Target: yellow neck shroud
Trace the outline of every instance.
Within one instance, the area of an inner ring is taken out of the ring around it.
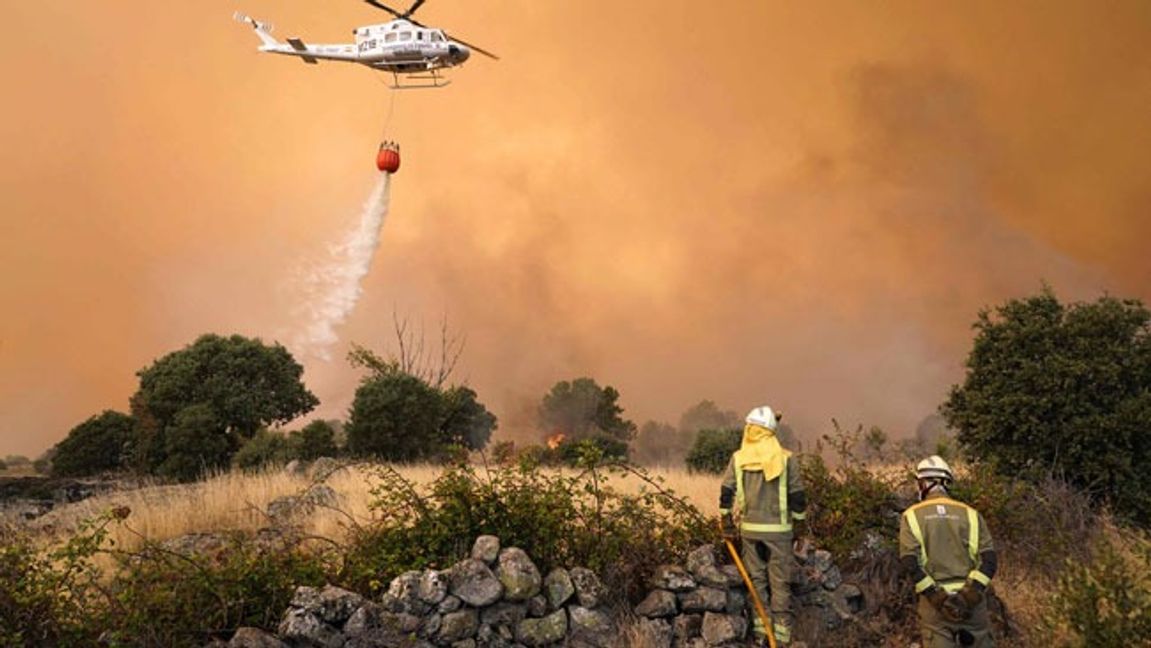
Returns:
[[[765,480],[770,481],[779,476],[783,471],[788,453],[781,446],[773,431],[763,426],[749,423],[745,426],[741,446],[734,456],[735,463],[743,471],[763,471]]]

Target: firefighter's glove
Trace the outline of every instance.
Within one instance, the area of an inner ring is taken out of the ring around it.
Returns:
[[[959,590],[958,594],[964,601],[969,609],[973,609],[983,601],[984,597],[981,586],[972,581],[968,580],[963,587]]]
[[[722,515],[722,520],[721,522],[723,538],[727,541],[735,542],[739,537],[738,530],[730,513]]]
[[[968,620],[971,616],[972,612],[964,597],[957,593],[946,595],[940,611],[947,621],[953,623],[960,623]]]
[[[932,587],[924,591],[923,595],[931,604],[934,608],[942,613],[944,604],[946,601],[948,593],[938,586],[932,586]]]

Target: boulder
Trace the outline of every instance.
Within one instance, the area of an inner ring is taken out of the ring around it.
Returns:
[[[569,573],[580,605],[587,608],[595,608],[605,601],[607,591],[597,575],[589,569],[578,567],[571,569]]]
[[[391,581],[387,592],[381,597],[380,603],[388,611],[395,613],[403,613],[421,616],[429,612],[433,606],[420,598],[420,587],[422,572],[412,570],[401,574]]]
[[[503,601],[486,608],[481,613],[481,623],[492,626],[504,626],[513,627],[528,616],[528,612],[525,604]]]
[[[538,594],[527,601],[527,612],[529,617],[538,618],[544,616],[551,610],[548,604],[547,599],[543,594]]]
[[[342,626],[365,601],[359,594],[330,585],[327,585],[320,589],[305,586],[297,587],[290,604],[294,607],[303,609],[317,616],[322,622],[337,627]]]
[[[671,648],[673,639],[672,625],[663,619],[640,618],[637,622],[636,626],[639,636],[637,645],[653,648]]]
[[[500,541],[498,537],[489,535],[484,535],[477,538],[473,546],[471,554],[472,559],[482,561],[490,566],[497,560],[500,552]]]
[[[466,603],[474,607],[483,607],[498,601],[503,594],[503,586],[484,561],[473,558],[459,562],[451,569],[449,577],[449,591]]]
[[[744,639],[747,629],[747,621],[741,616],[710,612],[704,614],[701,630],[701,635],[708,645],[713,646]]]
[[[299,644],[321,648],[341,648],[345,642],[345,637],[339,630],[321,621],[317,615],[300,608],[293,607],[288,610],[278,627],[278,635],[291,644]]]
[[[566,569],[560,568],[555,568],[546,576],[543,582],[543,586],[546,593],[548,605],[554,610],[564,605],[575,593],[575,589],[570,574]]]
[[[643,617],[653,618],[668,617],[673,616],[678,612],[678,608],[676,595],[665,590],[661,590],[657,589],[652,591],[635,609],[636,614]]]
[[[446,598],[448,590],[448,578],[443,572],[432,570],[426,570],[420,574],[416,590],[416,593],[419,599],[430,604],[438,604]]]
[[[544,617],[537,619],[526,619],[517,624],[515,628],[515,640],[527,646],[542,646],[561,641],[565,636],[568,628],[567,611],[560,609]]]
[[[727,600],[725,607],[725,612],[729,614],[741,614],[747,607],[747,597],[741,590],[729,589],[726,593]]]
[[[539,593],[542,585],[542,577],[537,567],[523,550],[514,547],[502,550],[498,556],[498,563],[495,574],[504,588],[504,598],[511,601],[526,601]]]
[[[689,639],[701,636],[703,615],[699,614],[684,614],[676,617],[672,625],[673,635],[676,639],[681,640]]]
[[[444,615],[438,634],[438,642],[455,642],[469,639],[475,635],[479,627],[479,615],[476,609],[464,609]]]
[[[662,589],[674,592],[685,592],[697,588],[697,583],[688,571],[677,565],[660,565],[655,570],[650,583],[653,588]]]
[[[374,636],[382,633],[391,636],[409,635],[417,631],[421,625],[422,621],[421,617],[409,614],[388,612],[380,605],[371,602],[367,602],[353,613],[343,627],[343,633],[350,638]]]
[[[453,595],[446,595],[437,607],[437,611],[442,614],[444,614],[458,610],[462,607],[463,603],[459,598]]]
[[[310,477],[313,481],[320,482],[326,481],[333,473],[343,467],[339,460],[329,457],[320,457],[313,462],[310,467],[309,472]]]
[[[235,633],[231,639],[226,645],[230,648],[289,648],[288,645],[276,637],[260,629],[249,627],[240,627]]]
[[[298,459],[293,459],[286,464],[283,470],[285,474],[294,477],[302,477],[306,475],[307,471],[307,464]]]
[[[725,611],[728,600],[727,591],[706,587],[696,589],[678,594],[680,606],[684,612],[720,612]]]
[[[437,613],[432,613],[423,618],[420,626],[417,631],[418,636],[429,639],[436,636],[441,629],[443,621],[445,615],[441,615]]]
[[[580,641],[597,648],[609,648],[615,633],[615,629],[610,616],[603,611],[590,609],[579,606],[569,606],[568,610],[570,634],[573,640]]]

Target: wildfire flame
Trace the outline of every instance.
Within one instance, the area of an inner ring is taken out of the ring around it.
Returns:
[[[547,438],[547,444],[548,448],[554,450],[558,448],[563,442],[566,438],[566,435],[562,433],[558,433]]]

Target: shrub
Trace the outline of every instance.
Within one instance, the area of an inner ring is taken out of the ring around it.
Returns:
[[[131,416],[107,409],[99,415],[91,417],[71,430],[65,439],[58,443],[51,470],[54,475],[65,476],[87,476],[122,468],[134,435],[134,421]]]
[[[725,470],[733,453],[740,448],[742,437],[742,429],[723,429],[721,430],[701,430],[698,434],[694,443],[685,461],[689,471],[719,474]]]
[[[291,459],[299,459],[305,461],[310,461],[326,456],[331,457],[336,455],[338,451],[335,440],[335,431],[332,425],[326,421],[316,420],[305,426],[302,430],[292,431],[289,435],[290,455]]]
[[[628,455],[628,445],[626,441],[604,435],[597,435],[578,440],[563,440],[555,450],[559,461],[570,466],[579,465],[589,453],[596,453],[604,458],[626,460]]]
[[[980,312],[963,385],[955,386],[941,409],[966,454],[1004,472],[1037,481],[1052,473],[1065,476],[1072,484],[1096,494],[1100,500],[1110,502],[1118,513],[1144,525],[1151,523],[1151,490],[1145,477],[1151,469],[1151,437],[1146,432],[1151,415],[1151,313],[1139,301],[1105,297],[1093,303],[1064,305],[1046,288],[1041,294],[1022,300],[1012,300],[991,312]]]
[[[282,434],[262,428],[233,455],[232,462],[234,466],[244,469],[257,469],[270,464],[284,464],[293,458],[293,448],[288,439]]]
[[[557,382],[543,398],[538,410],[538,425],[549,434],[562,433],[568,438],[577,439],[600,435],[609,435],[628,442],[635,435],[636,427],[632,421],[622,418],[623,408],[616,404],[621,394],[610,385],[601,388],[593,378],[584,377],[573,380]]]
[[[801,455],[800,465],[809,504],[807,519],[809,530],[820,546],[843,558],[859,557],[861,548],[868,547],[875,549],[894,547],[898,540],[900,504],[894,484],[857,463],[843,463],[832,472],[819,455]]]
[[[1144,646],[1151,635],[1151,544],[1146,537],[1136,534],[1113,533],[1098,543],[1092,560],[1085,562],[1069,560],[1052,599],[1052,607],[1046,620],[1052,634],[1064,638],[1060,645],[1083,646]]]
[[[352,586],[363,591],[377,589],[390,578],[406,570],[427,567],[445,567],[467,555],[476,536],[488,533],[500,537],[504,545],[523,548],[544,572],[555,566],[585,566],[599,571],[607,584],[622,595],[635,595],[643,585],[644,576],[659,563],[680,560],[689,549],[711,538],[713,530],[695,508],[662,486],[660,480],[627,463],[599,463],[603,458],[591,449],[580,472],[572,474],[539,470],[537,465],[529,462],[479,472],[467,465],[452,465],[425,489],[418,489],[390,468],[380,468],[372,491],[377,522],[367,527],[355,529],[344,576]],[[612,480],[626,474],[645,481],[646,488],[636,495],[622,493],[611,486]]]

